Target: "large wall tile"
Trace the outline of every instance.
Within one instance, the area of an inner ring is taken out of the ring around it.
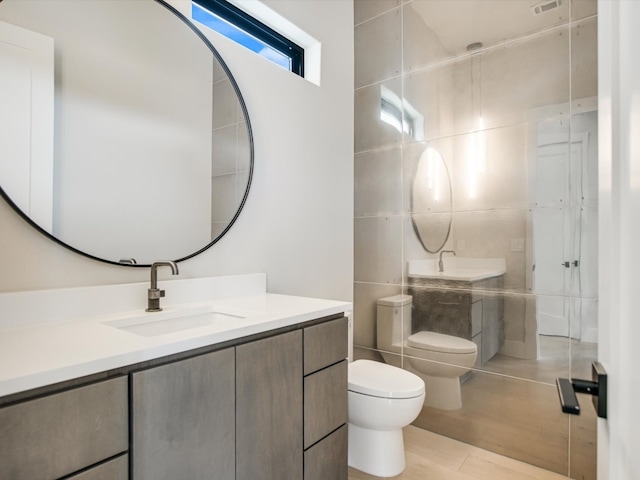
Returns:
[[[425,20],[419,11],[422,7],[421,2],[410,2],[403,7],[403,67],[405,72],[415,71],[445,60],[451,56],[445,49],[435,31],[425,23]]]
[[[596,15],[597,13],[597,0],[571,0],[571,17],[572,21],[578,20],[584,18]]]
[[[570,421],[570,468],[571,478],[583,480],[596,480],[597,476],[597,416],[594,408],[591,403],[592,399],[591,395],[582,394],[578,394],[578,400],[581,406],[581,414],[578,416],[571,416]]]
[[[400,6],[400,0],[354,0],[354,20],[355,26],[374,17]]]
[[[597,51],[597,18],[593,17],[572,26],[571,35],[571,91],[572,99],[582,99],[597,96],[597,56],[593,53]]]
[[[424,407],[414,424],[434,432],[539,466],[566,475],[568,471],[568,447],[569,417],[561,412],[555,385],[550,385],[482,372],[476,371],[461,385],[463,406],[460,410],[447,411]]]
[[[354,288],[354,345],[360,347],[377,348],[377,343],[376,339],[377,331],[376,323],[377,319],[377,300],[402,293],[402,289],[400,286],[384,285],[372,283],[355,283]]]
[[[532,176],[530,171],[536,165],[529,162],[528,141],[529,129],[527,125],[522,124],[507,127],[483,130],[467,134],[458,135],[449,139],[452,145],[450,161],[452,165],[454,206],[456,211],[493,209],[498,208],[525,208],[531,205],[529,186]]]
[[[478,59],[480,75],[479,93],[481,100],[481,112],[485,128],[510,125],[523,122],[529,110],[540,107],[568,103],[570,98],[570,31],[568,26],[506,44],[472,56],[469,62]],[[456,83],[462,86],[464,81],[470,89],[479,79],[475,74],[471,84],[464,76]]]
[[[356,153],[388,146],[399,145],[402,139],[401,114],[397,112],[391,111],[388,116],[383,116],[383,98],[389,98],[393,101],[402,103],[401,80],[397,79],[357,89],[354,94],[355,111],[354,116],[355,137],[354,141]]]
[[[400,9],[395,9],[355,27],[354,47],[355,51],[355,88],[379,82],[397,76],[401,73],[401,44],[402,30]]]
[[[372,151],[356,154],[354,161],[355,179],[354,208],[356,217],[367,216],[396,215],[401,213],[402,204],[401,161],[401,150],[397,148]]]
[[[402,280],[402,217],[394,216],[390,217],[372,217],[356,218],[354,222],[354,233],[356,249],[355,255],[354,281],[359,282],[365,282],[395,284],[399,285]]]
[[[525,209],[506,209],[502,210],[484,210],[468,212],[459,212],[454,214],[452,233],[456,252],[459,256],[477,258],[504,258],[506,262],[506,271],[504,279],[504,289],[508,291],[525,292],[527,276],[526,242],[529,211]]]
[[[462,110],[471,111],[470,101],[464,101],[471,96],[462,90],[455,90],[454,96],[454,80],[457,63],[441,65],[437,68],[418,70],[403,76],[404,85],[403,89],[404,98],[408,112],[418,119],[413,122],[421,135],[405,135],[404,141],[408,143],[446,136],[455,133],[454,118],[456,110],[460,110],[457,114],[461,115]],[[461,104],[460,108],[456,109],[453,102]]]

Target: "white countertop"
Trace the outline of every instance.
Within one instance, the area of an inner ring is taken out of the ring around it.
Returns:
[[[132,315],[158,315],[154,313],[145,313],[143,308],[133,311],[107,314],[75,320],[20,324],[0,327],[0,396],[7,395],[178,353],[339,313],[350,311],[353,305],[347,302],[264,293],[216,299],[189,304],[165,306],[165,312],[179,311],[196,306],[211,308],[220,313],[238,316],[205,325],[153,336],[143,336],[108,325],[103,322]]]
[[[430,259],[412,260],[408,262],[408,278],[414,278],[436,280],[449,280],[470,282],[474,282],[503,275],[506,273],[506,263],[504,258],[476,258],[454,257],[448,256],[443,259],[443,271],[440,273],[437,258]]]

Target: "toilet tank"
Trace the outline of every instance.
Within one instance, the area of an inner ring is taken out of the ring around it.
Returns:
[[[393,296],[382,298],[377,301],[377,348],[393,352],[399,349],[411,333],[411,318],[412,296],[400,294]]]

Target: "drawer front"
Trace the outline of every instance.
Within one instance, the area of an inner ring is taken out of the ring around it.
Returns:
[[[92,468],[79,474],[68,477],[68,480],[128,480],[128,455],[125,454],[116,458]]]
[[[128,393],[127,376],[114,379],[82,387],[0,409],[0,427],[3,437],[0,447],[0,462],[3,478],[18,479],[54,479],[69,474],[128,450]]]
[[[342,427],[305,452],[305,461],[304,480],[347,480],[348,476],[348,436],[347,425],[343,425]]]
[[[347,422],[348,389],[347,382],[347,360],[343,361],[330,367],[308,376],[304,380],[304,449],[308,448],[319,440]]]
[[[305,328],[304,331],[304,374],[307,375],[325,367],[340,361],[346,358],[348,353],[348,319],[345,317],[339,319]]]

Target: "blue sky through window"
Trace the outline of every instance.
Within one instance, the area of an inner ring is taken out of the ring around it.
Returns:
[[[195,3],[192,3],[192,18],[223,35],[228,38],[260,55],[285,69],[291,71],[291,59],[285,55],[259,40],[213,13]]]

